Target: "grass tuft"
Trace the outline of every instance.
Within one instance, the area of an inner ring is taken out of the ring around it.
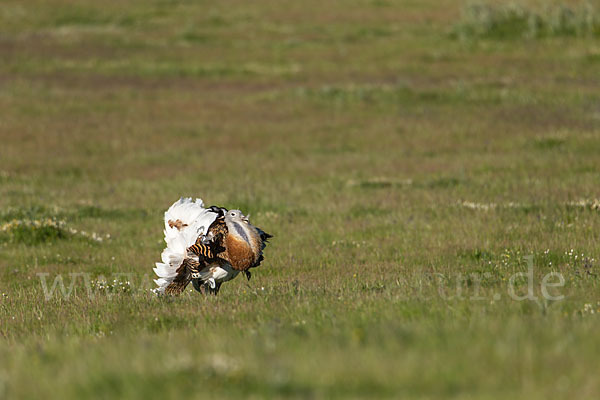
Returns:
[[[65,228],[65,222],[49,218],[44,220],[13,220],[0,226],[0,242],[19,243],[30,245],[46,242],[59,239],[63,239],[69,236],[68,232]]]
[[[549,137],[545,138],[540,138],[535,141],[535,147],[542,150],[553,149],[562,147],[566,142],[567,141],[563,138],[557,137]]]
[[[600,11],[589,2],[577,5],[558,4],[552,5],[547,5],[539,10],[513,3],[506,5],[497,5],[485,3],[469,4],[463,11],[461,20],[453,29],[452,35],[460,39],[477,38],[486,38],[502,40],[508,39],[553,37],[564,36],[600,36]]]

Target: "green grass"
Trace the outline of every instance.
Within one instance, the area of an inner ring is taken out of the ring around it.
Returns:
[[[247,2],[141,1],[124,2],[7,1],[0,8],[0,305],[0,398],[303,398],[528,399],[597,398],[600,392],[597,373],[600,319],[600,203],[598,162],[600,129],[597,26],[582,22],[583,2],[567,1],[559,9],[523,1],[509,7],[491,2],[481,6],[490,20],[462,1]],[[242,209],[260,227],[275,235],[250,283],[240,278],[224,285],[218,297],[203,297],[191,291],[176,299],[152,296],[153,265],[163,248],[162,213],[179,196],[201,196],[207,203]],[[533,300],[513,301],[510,286],[520,296],[527,294],[528,280],[514,273],[528,273],[527,255],[533,255]],[[564,277],[564,286],[546,288],[556,301],[543,298],[542,281],[551,271]],[[537,20],[535,35],[520,17]],[[556,9],[575,19],[552,19]],[[62,278],[65,294],[52,285]],[[565,23],[550,32],[551,21]]]

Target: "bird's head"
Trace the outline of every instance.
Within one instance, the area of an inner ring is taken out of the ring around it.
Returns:
[[[248,217],[247,217],[239,210],[229,210],[225,215],[225,219],[226,221],[237,222],[248,222]]]

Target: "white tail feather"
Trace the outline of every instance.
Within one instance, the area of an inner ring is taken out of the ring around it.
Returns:
[[[164,233],[167,246],[163,251],[161,255],[162,263],[156,263],[156,267],[154,271],[159,278],[155,280],[157,287],[154,292],[163,293],[166,287],[173,281],[177,274],[176,271],[182,263],[187,255],[186,252],[187,248],[195,243],[198,237],[205,234],[211,223],[216,219],[217,215],[203,207],[203,203],[201,199],[192,200],[192,198],[182,198],[173,204],[165,213],[165,226]]]

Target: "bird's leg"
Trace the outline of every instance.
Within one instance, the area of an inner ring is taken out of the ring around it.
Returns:
[[[201,284],[200,284],[199,280],[194,278],[193,280],[192,278],[192,284],[195,290],[201,293],[203,293]]]
[[[220,289],[222,282],[220,282],[216,284],[214,288],[209,288],[209,292],[214,295],[216,296],[218,293]]]
[[[209,286],[206,282],[202,282],[198,279],[193,279],[192,282],[194,289],[204,295],[206,295],[212,292]]]

